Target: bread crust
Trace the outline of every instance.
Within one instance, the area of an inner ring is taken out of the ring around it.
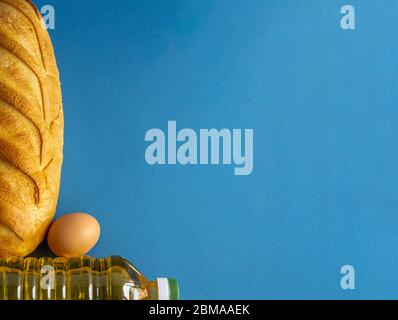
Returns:
[[[0,257],[9,256],[25,256],[31,253],[43,240],[54,215],[58,198],[63,157],[63,130],[64,124],[59,76],[51,40],[42,22],[42,17],[30,0],[0,0]]]

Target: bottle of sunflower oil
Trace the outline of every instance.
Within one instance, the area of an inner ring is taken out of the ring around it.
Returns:
[[[179,300],[179,290],[177,280],[168,278],[158,278],[154,281],[147,280],[130,262],[119,256],[113,256],[106,258],[94,258],[88,257],[66,258],[26,258],[14,257],[0,259],[0,300]]]

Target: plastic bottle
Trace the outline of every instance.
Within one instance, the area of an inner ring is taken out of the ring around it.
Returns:
[[[69,258],[22,258],[16,257],[0,259],[0,300],[179,300],[178,282],[174,279],[166,278],[159,278],[153,282],[148,280],[129,262],[120,256],[112,256],[108,258],[93,258],[89,257]]]

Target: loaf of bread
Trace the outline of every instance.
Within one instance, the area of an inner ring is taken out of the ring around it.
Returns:
[[[0,257],[9,256],[25,256],[31,254],[43,239],[54,215],[58,198],[63,154],[63,117],[61,91],[58,71],[51,41],[42,21],[42,17],[30,0],[0,0]]]

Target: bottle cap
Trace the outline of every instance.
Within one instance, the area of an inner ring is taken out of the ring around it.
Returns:
[[[158,299],[161,300],[179,300],[179,289],[178,282],[176,279],[168,278],[157,278],[158,292]]]

